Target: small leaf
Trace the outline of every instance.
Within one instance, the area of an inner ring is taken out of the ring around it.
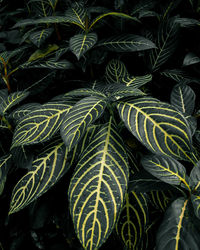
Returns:
[[[190,175],[191,181],[192,179],[192,183],[194,187],[195,191],[200,191],[200,161],[198,161],[191,171]]]
[[[12,155],[11,154],[7,154],[9,155],[6,155],[0,158],[0,196],[3,192],[4,187],[6,180],[8,171],[10,167],[11,163],[11,159]]]
[[[34,44],[38,47],[40,47],[45,41],[53,32],[53,28],[49,28],[47,29],[48,28],[37,31],[31,33],[29,37],[29,38],[33,44]]]
[[[187,27],[185,28],[189,27],[188,28],[195,26],[200,25],[200,22],[198,20],[191,18],[177,18],[176,17],[175,22],[181,26],[182,27]]]
[[[36,60],[41,59],[42,59],[47,56],[54,51],[58,50],[60,48],[55,44],[51,45],[49,45],[44,49],[39,49],[34,52],[29,58],[28,61],[29,63]]]
[[[106,95],[105,95],[101,92],[97,90],[88,88],[82,88],[74,90],[73,90],[65,94],[66,98],[68,96],[93,96],[106,97]]]
[[[196,64],[200,62],[200,58],[193,53],[188,53],[185,57],[183,62],[183,66],[187,66]]]
[[[200,196],[198,195],[193,195],[192,193],[191,198],[192,203],[194,210],[194,212],[198,219],[200,219]]]

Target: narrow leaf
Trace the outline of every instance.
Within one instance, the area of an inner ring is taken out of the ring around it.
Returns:
[[[196,64],[200,62],[200,58],[196,55],[193,53],[188,53],[185,57],[183,62],[183,66],[187,66]]]
[[[0,196],[3,193],[4,187],[6,180],[8,171],[10,167],[11,162],[11,158],[12,156],[13,155],[9,154],[7,155],[6,155],[0,158]]]

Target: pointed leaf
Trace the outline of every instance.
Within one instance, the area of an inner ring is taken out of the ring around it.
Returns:
[[[185,57],[183,62],[183,66],[187,66],[199,63],[200,62],[200,58],[196,55],[193,53],[188,53]]]
[[[84,134],[88,126],[101,116],[106,106],[106,101],[102,98],[100,98],[95,96],[93,97],[87,97],[79,101],[64,118],[62,123],[61,130],[61,135],[64,142],[69,151],[76,145]]]
[[[49,28],[47,29],[48,28],[37,31],[31,33],[29,37],[29,38],[33,44],[34,44],[38,47],[40,47],[45,41],[53,32],[53,28]]]
[[[173,81],[184,83],[186,84],[191,82],[195,82],[199,83],[199,79],[191,76],[186,72],[182,70],[176,69],[172,69],[174,70],[166,70],[162,72],[161,71],[161,75],[163,75],[169,78],[175,80]]]
[[[147,97],[125,101],[120,101],[117,107],[121,118],[124,122],[126,126],[137,139],[142,143],[151,151],[154,153],[161,154],[193,162],[195,162],[192,151],[191,135],[188,123],[182,115],[175,108],[168,104],[153,98]]]
[[[100,129],[84,152],[76,168],[70,183],[69,192],[70,209],[76,233],[84,248],[87,249],[98,249],[108,237],[112,231],[118,217],[125,195],[128,182],[128,169],[126,153],[123,147],[123,141],[110,121],[109,123]]]
[[[74,36],[70,38],[70,48],[74,54],[75,54],[78,60],[79,60],[82,55],[83,55],[96,44],[97,40],[97,34],[95,33],[89,33],[87,34],[79,34]]]
[[[152,76],[151,74],[147,74],[143,76],[129,76],[126,78],[125,78],[123,82],[127,85],[125,86],[131,86],[136,88],[140,88],[141,87],[152,80]]]
[[[47,60],[45,61],[37,62],[39,61],[32,62],[28,62],[21,65],[18,67],[23,69],[26,68],[39,68],[43,69],[41,68],[52,69],[73,69],[74,67],[72,63],[66,60],[59,61],[49,60]]]
[[[200,24],[199,20],[198,20],[191,18],[179,18],[181,17],[175,19],[176,24],[177,23],[182,27],[190,28],[191,27],[200,25]]]

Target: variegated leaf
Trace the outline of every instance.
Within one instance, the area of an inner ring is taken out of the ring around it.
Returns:
[[[152,80],[152,76],[151,74],[147,74],[143,76],[127,76],[127,78],[125,78],[123,82],[124,82],[126,86],[131,86],[136,88],[140,88],[141,87]]]
[[[123,142],[121,138],[110,120],[110,122],[98,130],[95,136],[89,145],[84,151],[80,160],[76,167],[76,168],[70,183],[69,192],[70,209],[76,233],[80,241],[85,249],[97,249],[101,246],[111,233],[116,222],[124,199],[128,183],[128,169],[126,152],[123,147]]]
[[[192,182],[192,186],[194,189],[194,190],[199,192],[200,190],[200,161],[198,161],[191,171],[190,173],[190,177]]]
[[[161,210],[159,211],[165,212],[171,201],[172,201],[173,195],[172,191],[168,190],[162,191],[163,190],[159,190],[155,191],[151,191],[150,193],[148,193],[150,197],[151,201],[156,208],[157,209]]]
[[[72,63],[66,60],[58,61],[51,60],[48,60],[39,62],[38,61],[32,62],[28,62],[21,65],[19,67],[23,69],[26,68],[38,68],[55,69],[73,69],[74,67]]]
[[[0,158],[0,195],[1,195],[4,189],[4,187],[6,180],[8,171],[10,166],[11,160],[12,155],[11,154],[7,154],[9,155],[6,155]]]
[[[106,106],[107,102],[102,98],[94,96],[94,97],[90,96],[92,97],[87,97],[81,100],[75,105],[73,107],[69,113],[64,117],[61,128],[61,135],[64,142],[69,151],[76,145],[84,134],[88,126],[101,116]]]
[[[196,195],[192,194],[191,197],[192,204],[194,209],[194,212],[198,219],[200,219],[200,196],[198,195]]]
[[[66,98],[68,96],[95,96],[104,97],[105,99],[106,95],[99,91],[94,89],[88,88],[81,88],[79,89],[73,90],[65,94]]]
[[[45,41],[53,32],[53,28],[44,28],[44,29],[32,32],[29,37],[30,41],[38,47],[40,47]]]
[[[177,69],[173,69],[171,70],[166,70],[161,72],[161,75],[163,75],[179,83],[182,82],[180,83],[184,83],[187,84],[185,83],[195,82],[199,83],[199,79],[191,76],[185,71]]]

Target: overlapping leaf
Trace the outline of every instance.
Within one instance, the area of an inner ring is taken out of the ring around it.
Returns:
[[[165,212],[171,201],[173,196],[172,191],[168,190],[163,191],[159,190],[157,191],[151,191],[149,194],[150,197],[153,204],[156,208],[157,209],[162,210],[160,211]]]
[[[9,155],[6,155],[0,158],[0,195],[2,194],[6,180],[8,171],[10,166],[11,160],[12,155],[11,154],[7,154]]]
[[[176,84],[173,88],[171,93],[170,100],[171,104],[177,108],[178,110],[184,114],[188,115],[192,115],[193,111],[194,111],[195,103],[196,96],[195,93],[190,86],[183,84]]]
[[[37,31],[31,33],[29,37],[29,38],[33,44],[34,44],[38,47],[40,47],[45,41],[52,33],[53,32],[53,28],[44,28],[44,29]]]
[[[154,48],[156,47],[154,43],[151,41],[143,37],[137,35],[129,34],[120,35],[117,35],[106,39],[101,41],[96,45],[98,46],[102,46],[109,50],[117,52],[129,52],[140,51]]]
[[[196,55],[193,53],[188,53],[185,57],[183,62],[183,66],[187,66],[199,63],[200,62],[200,58]]]
[[[163,75],[169,78],[174,80],[174,81],[183,83],[187,84],[185,83],[195,82],[199,83],[199,79],[191,76],[186,72],[182,70],[177,69],[173,69],[171,70],[166,70],[162,72],[161,71],[161,75]]]
[[[61,130],[61,135],[64,142],[69,151],[75,146],[84,134],[88,126],[101,116],[106,106],[106,102],[104,98],[94,97],[90,96],[92,97],[87,97],[79,101],[64,118],[62,123]]]
[[[57,182],[69,168],[71,166],[67,164],[68,158],[68,151],[65,146],[63,142],[59,139],[49,145],[43,151],[32,163],[32,166],[28,173],[21,178],[14,188],[11,199],[10,209],[9,213],[11,214],[16,212],[22,209],[43,194]]]
[[[195,191],[200,191],[200,162],[199,160],[193,168],[191,172],[190,173],[190,177],[192,182],[192,186],[193,186]]]
[[[14,132],[12,144],[12,148],[17,147],[15,146],[28,145],[38,143],[46,141],[56,134],[56,133],[59,129],[61,125],[63,116],[71,109],[71,105],[69,105],[57,102],[47,103],[43,105],[39,108],[32,111],[22,118],[16,128]]]
[[[190,249],[197,250],[199,249],[200,239],[198,230],[194,220],[189,212],[189,199],[185,200],[184,198],[179,198],[173,202],[167,210],[165,214],[164,218],[157,232],[156,247],[157,250],[166,250],[173,249],[180,250],[178,249],[185,250]]]
[[[143,237],[144,232],[148,221],[148,211],[147,198],[145,194],[139,193],[131,192],[126,194],[125,198],[125,202],[121,212],[119,220],[117,224],[116,225],[116,229],[118,234],[122,240],[127,249],[137,249],[137,248]]]
[[[73,90],[65,94],[66,98],[68,96],[93,96],[106,97],[106,95],[105,95],[101,92],[97,90],[89,88],[82,88],[74,90]]]
[[[112,84],[115,83],[123,83],[124,79],[126,79],[128,74],[128,72],[124,63],[119,60],[113,59],[108,64],[106,68],[105,75],[105,79],[106,77],[107,82]]]
[[[124,199],[128,182],[128,169],[126,153],[123,147],[123,142],[110,120],[108,124],[99,129],[89,146],[85,149],[72,177],[69,189],[70,210],[76,232],[79,239],[85,249],[98,249],[108,237],[112,231],[116,221]]]
[[[153,98],[147,97],[146,98],[142,98],[124,101],[120,101],[117,107],[121,118],[124,122],[126,126],[136,138],[148,148],[151,152],[170,156],[188,161],[195,162],[193,155],[191,143],[191,135],[188,123],[182,115],[172,106],[166,103],[165,103]]]
[[[79,60],[82,55],[83,55],[96,44],[97,40],[97,34],[95,33],[88,33],[86,34],[79,34],[74,36],[70,38],[70,48],[72,51],[76,56],[78,60]]]
[[[72,63],[66,60],[58,61],[53,60],[55,59],[50,59],[52,60],[40,61],[28,62],[21,65],[18,67],[23,69],[26,68],[38,68],[55,69],[73,69],[74,67]]]
[[[194,210],[194,212],[198,219],[200,219],[200,196],[198,195],[193,195],[192,193],[191,198],[192,203]]]

